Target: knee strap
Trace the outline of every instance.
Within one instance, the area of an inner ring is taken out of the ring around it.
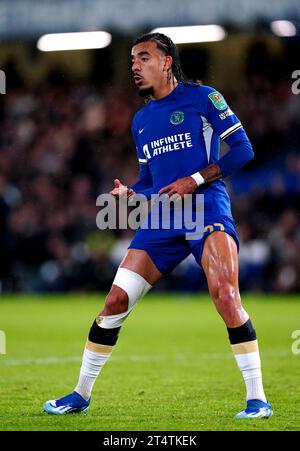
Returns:
[[[98,323],[100,327],[106,329],[110,329],[117,328],[122,326],[125,320],[131,311],[137,303],[152,287],[143,277],[136,273],[132,271],[125,268],[119,268],[114,279],[113,284],[120,287],[127,293],[128,297],[128,307],[126,311],[116,315],[101,316],[101,320]]]

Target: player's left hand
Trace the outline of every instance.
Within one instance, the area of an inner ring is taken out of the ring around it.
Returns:
[[[198,186],[196,182],[192,177],[188,176],[177,180],[174,182],[166,186],[159,191],[159,195],[165,193],[167,193],[169,197],[173,196],[174,195],[179,195],[182,199],[185,194],[190,194],[194,192]]]

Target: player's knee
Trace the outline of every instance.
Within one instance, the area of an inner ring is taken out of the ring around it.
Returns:
[[[113,286],[106,298],[104,308],[97,317],[92,326],[89,333],[88,339],[90,342],[105,345],[114,346],[118,338],[121,327],[128,313],[128,296],[126,292],[117,286]]]
[[[215,287],[214,292],[214,299],[217,309],[222,316],[226,315],[227,317],[234,316],[237,305],[236,300],[239,299],[239,295],[238,291],[233,284],[227,282],[219,285]]]
[[[114,286],[109,293],[106,298],[104,307],[101,313],[101,315],[105,316],[110,315],[114,315],[122,313],[128,310],[128,294],[122,289],[118,287]]]
[[[119,268],[113,283],[113,287],[107,297],[104,308],[98,317],[98,324],[101,328],[110,329],[121,327],[131,311],[139,300],[152,287],[143,277],[136,273],[125,268]]]

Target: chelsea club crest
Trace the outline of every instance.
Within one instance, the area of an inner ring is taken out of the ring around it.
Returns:
[[[183,122],[184,120],[184,112],[182,111],[175,111],[171,113],[170,121],[173,125],[177,125]]]

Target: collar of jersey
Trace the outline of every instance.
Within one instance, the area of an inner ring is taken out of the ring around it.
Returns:
[[[163,102],[171,100],[174,95],[175,97],[175,95],[179,89],[182,85],[182,82],[179,82],[177,86],[166,96],[159,99],[151,100],[150,100],[148,104],[150,107],[150,105],[153,106]]]

